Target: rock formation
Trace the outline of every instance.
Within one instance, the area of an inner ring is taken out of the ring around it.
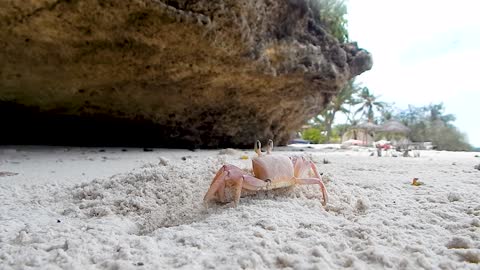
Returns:
[[[4,132],[0,135],[1,143],[110,144],[151,145],[177,147],[251,147],[254,140],[274,138],[278,143],[285,143],[296,129],[320,111],[328,100],[351,78],[371,68],[372,62],[370,54],[353,43],[341,44],[323,29],[304,0],[200,0],[196,1],[178,0],[41,0],[19,1],[0,1],[0,114]]]

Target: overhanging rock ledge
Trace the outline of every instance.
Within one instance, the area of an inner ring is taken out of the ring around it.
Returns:
[[[326,102],[353,77],[373,67],[371,55],[353,43],[341,44],[318,23],[306,2],[302,0],[259,1],[237,0],[202,1],[112,0],[33,0],[29,1],[1,1],[0,6],[0,119],[9,132],[2,132],[1,143],[31,143],[97,145],[146,145],[170,147],[250,147],[255,139],[266,140],[273,137],[277,143],[286,143],[294,131],[323,108]]]

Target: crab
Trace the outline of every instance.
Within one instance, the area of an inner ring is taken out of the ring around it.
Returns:
[[[233,200],[234,206],[238,206],[242,190],[255,191],[271,190],[293,186],[297,184],[306,185],[310,185],[314,184],[319,185],[323,196],[322,206],[326,206],[328,199],[327,191],[325,186],[315,164],[304,157],[291,157],[284,155],[272,155],[273,147],[273,140],[268,140],[266,155],[262,154],[261,149],[261,143],[257,140],[254,147],[257,157],[252,158],[253,176],[247,173],[241,169],[233,165],[228,164],[221,167],[216,174],[204,198],[204,204],[207,208],[210,201],[215,200],[226,203],[225,188],[234,187],[233,194]],[[313,172],[313,177],[308,177],[310,172]]]

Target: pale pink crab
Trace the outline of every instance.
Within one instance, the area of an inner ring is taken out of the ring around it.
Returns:
[[[237,167],[229,164],[222,166],[215,176],[204,198],[204,204],[207,208],[209,201],[216,199],[221,202],[226,202],[225,192],[225,188],[230,187],[234,187],[234,195],[233,197],[234,205],[237,206],[239,202],[242,190],[255,191],[270,190],[280,188],[289,187],[298,184],[315,184],[319,185],[322,192],[323,198],[322,204],[325,206],[328,200],[327,191],[322,179],[314,163],[303,157],[290,157],[283,155],[271,155],[273,148],[273,141],[269,140],[267,147],[267,154],[263,155],[261,151],[261,145],[260,141],[256,141],[255,146],[255,152],[259,156],[252,158],[253,176],[248,174],[244,171]],[[314,178],[308,178],[310,170],[313,171]]]

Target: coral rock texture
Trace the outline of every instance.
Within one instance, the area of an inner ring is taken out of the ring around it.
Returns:
[[[11,125],[10,136],[2,135],[5,142],[34,137],[39,140],[28,143],[107,143],[148,144],[177,147],[202,147],[251,146],[254,140],[274,138],[278,143],[285,143],[296,129],[322,109],[327,101],[351,78],[371,68],[372,62],[370,54],[353,43],[341,44],[314,20],[312,12],[304,0],[227,0],[171,1],[149,0],[33,0],[25,1],[5,0],[0,2],[0,103],[3,122]]]

